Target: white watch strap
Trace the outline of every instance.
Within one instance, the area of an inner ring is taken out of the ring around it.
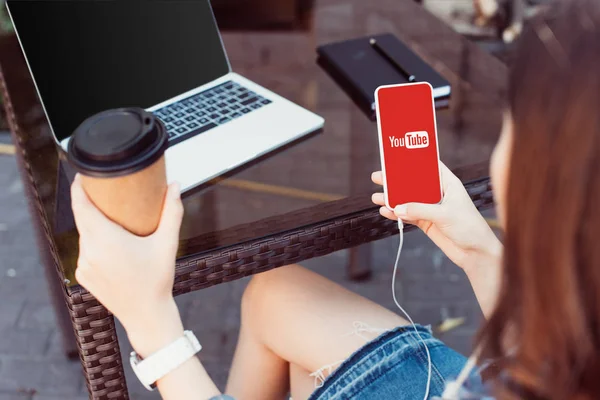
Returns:
[[[178,339],[144,359],[140,360],[139,356],[134,352],[131,353],[130,360],[132,368],[143,385],[149,390],[153,390],[152,386],[157,381],[178,367],[199,352],[202,347],[192,331],[184,331],[184,336]]]

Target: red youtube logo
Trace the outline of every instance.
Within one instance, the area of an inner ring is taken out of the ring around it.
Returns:
[[[429,139],[428,135],[426,131],[415,131],[406,133],[404,138],[397,138],[394,136],[389,137],[390,141],[391,147],[405,147],[408,149],[424,148],[429,146]]]

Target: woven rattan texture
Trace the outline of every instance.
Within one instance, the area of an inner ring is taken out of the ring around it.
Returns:
[[[377,209],[371,209],[341,218],[266,238],[249,242],[217,251],[186,258],[178,261],[174,289],[174,293],[177,295],[201,289],[286,265],[317,257],[372,241],[381,239],[398,233],[397,224],[380,216]],[[467,183],[465,186],[476,206],[481,210],[494,204],[489,178]],[[406,229],[414,229],[414,226],[408,225]],[[257,231],[261,228],[256,226]]]
[[[90,295],[80,288],[73,290],[65,288],[64,297],[70,312],[87,386],[90,394],[90,398],[102,400],[107,399],[128,399],[126,385],[113,316]],[[16,103],[22,98],[28,98],[22,94],[9,90],[11,83],[15,83],[16,87],[24,87],[16,82],[7,82],[7,76],[20,76],[16,73],[12,75],[10,69],[20,67],[11,65],[1,65],[0,70],[0,82],[7,118],[16,148],[24,184],[27,188],[28,200],[37,212],[39,217],[32,220],[41,221],[42,227],[36,226],[35,229],[42,230],[47,241],[58,278],[62,281],[63,277],[59,265],[56,247],[50,233],[50,224],[41,202],[38,188],[32,174],[31,156],[27,152],[23,142],[24,138],[23,129],[28,129],[27,119],[19,119],[15,111],[26,109],[27,104]]]

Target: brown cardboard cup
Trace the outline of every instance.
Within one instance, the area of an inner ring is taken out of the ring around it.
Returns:
[[[81,180],[83,188],[93,203],[109,218],[131,232],[139,236],[151,235],[158,227],[167,188],[166,171],[164,152],[167,146],[168,138],[165,127],[159,119],[141,109],[118,109],[103,112],[90,117],[79,126],[69,141],[68,157],[71,162],[82,175]]]

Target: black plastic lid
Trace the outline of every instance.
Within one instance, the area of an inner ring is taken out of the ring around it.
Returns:
[[[74,132],[68,144],[68,158],[77,170],[83,174],[92,176],[107,177],[126,175],[143,169],[151,165],[161,157],[168,146],[168,135],[166,129],[161,121],[151,113],[139,108],[123,108],[104,111],[94,115],[85,120]]]

